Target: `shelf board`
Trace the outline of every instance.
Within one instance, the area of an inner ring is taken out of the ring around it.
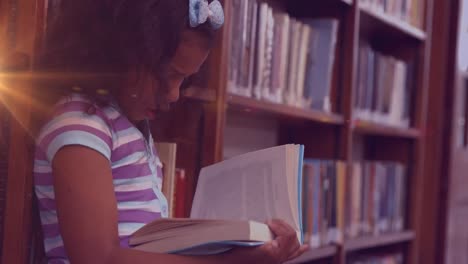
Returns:
[[[320,123],[336,125],[343,124],[344,120],[343,117],[337,114],[323,112],[314,110],[302,109],[295,107],[280,104],[257,100],[255,99],[242,96],[234,95],[228,95],[228,104],[231,108],[235,108],[248,113],[258,113],[269,114],[277,116],[284,117],[292,119],[299,119],[312,121]]]
[[[366,135],[387,136],[407,138],[419,138],[421,134],[419,130],[414,128],[402,128],[394,126],[382,124],[377,123],[368,121],[360,120],[355,120],[353,123],[353,129],[355,133]]]
[[[307,263],[311,261],[327,258],[334,257],[337,253],[338,251],[336,246],[326,246],[321,248],[311,249],[305,253],[301,256],[291,261],[287,262],[287,264],[292,264]]]
[[[393,16],[380,11],[375,10],[372,8],[364,4],[359,4],[359,8],[361,12],[379,21],[395,30],[400,32],[412,38],[417,40],[422,41],[426,40],[426,33],[422,30],[418,28],[413,26],[406,22],[400,19]]]
[[[181,97],[183,98],[197,100],[207,102],[212,102],[216,101],[216,91],[206,88],[195,86],[191,86],[186,89],[181,93]]]
[[[412,231],[405,231],[399,233],[382,235],[373,237],[365,237],[353,239],[344,242],[343,247],[344,252],[351,252],[366,249],[385,246],[403,243],[412,241],[415,237],[415,233]]]

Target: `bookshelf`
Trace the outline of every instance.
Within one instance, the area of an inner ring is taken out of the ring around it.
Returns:
[[[347,264],[348,255],[357,251],[373,252],[377,247],[379,251],[398,246],[404,254],[406,264],[418,263],[418,255],[421,233],[420,229],[422,201],[420,186],[423,176],[424,138],[423,134],[426,115],[429,43],[431,39],[431,29],[428,22],[421,23],[428,26],[420,28],[395,16],[382,12],[361,4],[359,0],[308,1],[264,0],[276,11],[284,12],[299,19],[310,18],[333,17],[339,21],[334,61],[331,71],[330,96],[332,106],[330,111],[306,109],[262,99],[235,94],[230,91],[230,65],[234,52],[230,43],[237,40],[235,34],[231,33],[232,23],[228,20],[219,37],[219,42],[210,59],[210,76],[206,89],[214,91],[215,99],[199,101],[204,107],[201,136],[203,144],[200,167],[222,160],[228,143],[224,140],[234,116],[237,121],[245,119],[245,124],[268,122],[273,125],[269,128],[270,133],[277,135],[274,144],[297,143],[305,144],[307,158],[340,160],[351,166],[356,160],[385,161],[400,162],[407,165],[407,189],[406,223],[402,231],[376,236],[367,236],[348,239],[337,245],[328,245],[310,250],[300,258],[288,263],[322,263]],[[396,126],[374,120],[361,119],[356,116],[355,103],[355,95],[358,88],[359,72],[359,47],[362,42],[368,42],[378,51],[402,61],[414,63],[414,69],[411,73],[413,80],[409,108],[410,121],[408,127]],[[431,18],[432,0],[425,0],[424,22]],[[225,2],[227,17],[231,16],[236,12]],[[354,171],[350,168],[346,170],[346,177],[351,177]]]

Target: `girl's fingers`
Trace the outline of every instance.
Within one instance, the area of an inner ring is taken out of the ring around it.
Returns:
[[[291,234],[295,234],[295,230],[288,224],[282,220],[275,219],[273,220],[272,220],[267,223],[270,228],[277,236],[290,236]]]
[[[290,256],[288,259],[289,260],[291,260],[296,258],[300,256],[309,250],[309,246],[307,245],[303,245],[291,255]]]

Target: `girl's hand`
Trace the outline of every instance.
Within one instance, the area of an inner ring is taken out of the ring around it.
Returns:
[[[301,246],[297,238],[296,231],[292,227],[282,220],[273,220],[267,223],[270,228],[275,235],[276,236],[275,240],[269,242],[262,246],[257,250],[262,251],[272,260],[264,263],[283,263],[287,261],[298,257],[308,250],[308,245],[303,245]]]
[[[295,230],[285,222],[281,220],[273,220],[267,223],[270,228],[276,237],[273,241],[268,242],[262,246],[254,249],[239,249],[232,252],[234,256],[238,257],[234,263],[245,263],[268,264],[280,264],[298,257],[308,250],[308,246],[306,245],[300,246]]]

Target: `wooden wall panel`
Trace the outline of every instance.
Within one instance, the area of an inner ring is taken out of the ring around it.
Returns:
[[[0,33],[7,33],[8,41],[3,47],[1,55],[3,59],[2,64],[11,67],[3,67],[0,81],[3,87],[0,91],[1,102],[11,115],[10,132],[10,146],[15,146],[8,150],[8,169],[5,212],[4,233],[2,238],[3,246],[2,263],[28,263],[31,249],[32,219],[32,203],[33,193],[32,184],[33,148],[34,144],[30,131],[31,115],[33,101],[30,96],[33,90],[30,80],[13,78],[14,74],[21,73],[29,73],[31,69],[31,62],[36,50],[36,37],[40,34],[36,26],[42,19],[44,1],[40,0],[35,1],[25,0],[0,1],[1,13],[9,18],[2,17],[0,20],[7,21],[7,30]]]

